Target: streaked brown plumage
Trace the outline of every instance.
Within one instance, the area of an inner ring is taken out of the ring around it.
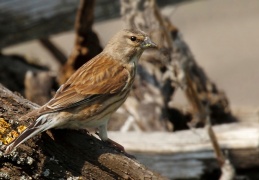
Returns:
[[[23,120],[33,117],[38,117],[36,121],[32,124],[15,140],[7,147],[6,152],[7,153],[11,152],[16,147],[31,137],[37,134],[52,128],[63,128],[80,129],[90,127],[99,127],[99,135],[102,140],[106,141],[108,140],[106,127],[112,113],[118,109],[126,99],[133,83],[136,72],[136,64],[139,58],[145,49],[156,46],[143,31],[135,30],[128,30],[126,29],[119,32],[113,37],[101,53],[89,61],[80,68],[69,78],[67,82],[60,87],[53,98],[47,103],[41,107],[27,114],[20,119]]]

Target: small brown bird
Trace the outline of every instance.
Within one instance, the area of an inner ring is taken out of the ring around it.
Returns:
[[[20,136],[7,146],[6,153],[10,153],[19,145],[30,138],[42,132],[52,128],[58,128],[81,129],[89,127],[98,127],[99,131],[99,137],[104,141],[109,141],[107,134],[107,124],[111,116],[125,101],[131,89],[135,76],[137,63],[139,58],[145,49],[157,47],[143,31],[124,29],[116,34],[109,42],[103,51],[98,55],[86,63],[75,72],[57,91],[52,99],[40,108],[32,111],[19,119],[24,120],[33,117],[38,117],[36,121],[31,124]]]

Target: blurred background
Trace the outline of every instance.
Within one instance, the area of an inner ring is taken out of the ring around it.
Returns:
[[[200,65],[208,72],[208,76],[226,92],[232,106],[245,107],[258,106],[259,87],[256,81],[259,78],[258,65],[259,50],[258,52],[259,42],[257,36],[259,12],[259,2],[256,0],[245,1],[239,0],[211,0],[213,1],[202,0],[186,1],[162,0],[157,2],[161,7],[162,13],[166,14],[170,19],[180,30]],[[1,16],[1,39],[12,35],[14,40],[9,40],[6,46],[1,43],[2,53],[7,54],[19,54],[28,57],[41,60],[43,62],[50,61],[54,58],[38,43],[38,40],[24,41],[14,44],[16,33],[23,37],[23,31],[28,31],[39,26],[46,26],[44,34],[49,32],[51,40],[68,56],[71,52],[74,40],[74,22],[76,10],[79,2],[78,0],[36,1],[25,0],[21,2],[16,0],[10,0],[0,2]],[[123,29],[124,24],[120,17],[120,5],[119,0],[112,2],[101,0],[96,0],[94,29],[97,33],[103,46],[118,30]],[[58,19],[55,23],[49,23],[45,22],[55,14],[62,15],[62,20]],[[29,24],[24,23],[25,17],[29,17],[35,23]],[[52,29],[48,29],[48,23],[57,28],[56,32]],[[52,61],[52,69],[57,70],[57,65]],[[21,24],[19,29],[18,21]],[[38,22],[39,18],[42,21]]]

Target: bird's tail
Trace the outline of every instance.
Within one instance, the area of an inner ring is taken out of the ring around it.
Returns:
[[[48,114],[40,116],[34,123],[32,123],[29,127],[28,125],[27,129],[20,134],[17,139],[15,139],[12,143],[8,145],[5,151],[6,155],[7,154],[11,152],[18,146],[22,143],[29,139],[30,138],[42,132],[52,128],[56,126],[58,122],[55,118],[51,119],[50,119]]]

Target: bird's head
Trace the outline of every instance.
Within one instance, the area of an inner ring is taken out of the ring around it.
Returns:
[[[138,59],[145,49],[151,48],[155,48],[158,46],[153,42],[152,42],[148,35],[142,31],[139,30],[125,29],[117,33],[109,42],[103,51],[109,53],[113,58],[124,61],[129,62],[136,58]]]

